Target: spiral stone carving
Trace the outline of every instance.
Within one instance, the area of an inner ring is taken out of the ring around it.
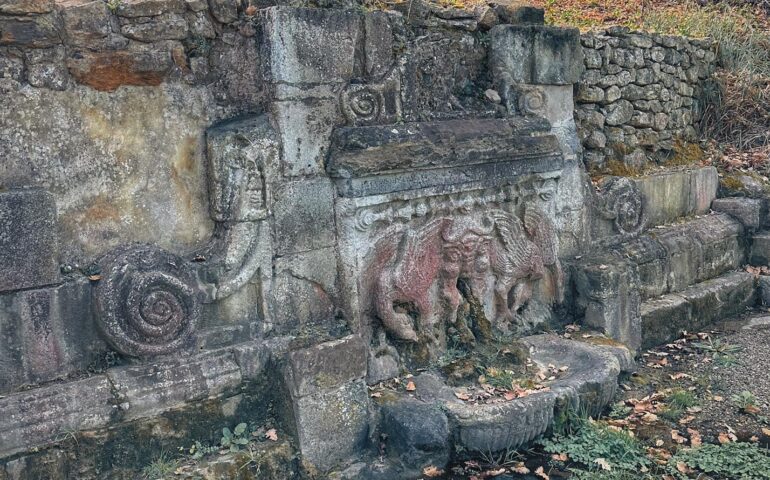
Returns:
[[[349,86],[347,90],[341,95],[341,104],[342,110],[346,117],[351,123],[358,124],[370,123],[376,121],[380,116],[383,106],[383,93],[369,85],[354,84]]]
[[[623,236],[631,236],[640,232],[645,228],[647,221],[644,209],[642,195],[634,183],[625,177],[614,177],[604,182],[600,194],[602,204],[600,210],[601,215],[607,220],[611,220],[616,230]]]
[[[537,88],[524,88],[520,90],[518,98],[518,107],[522,114],[533,114],[542,115],[546,106],[546,97],[543,91]]]
[[[135,244],[118,247],[100,261],[103,275],[96,288],[96,303],[99,313],[98,326],[107,341],[120,353],[134,357],[147,357],[168,354],[191,346],[201,308],[201,295],[196,288],[195,274],[185,260],[153,245]]]

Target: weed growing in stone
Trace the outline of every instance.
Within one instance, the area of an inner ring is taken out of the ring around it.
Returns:
[[[749,391],[743,391],[738,394],[732,395],[731,400],[742,412],[750,414],[755,414],[759,413],[760,409],[756,406],[757,402],[757,399],[753,393]]]
[[[675,422],[679,420],[684,414],[687,409],[698,405],[698,400],[692,392],[686,390],[678,389],[673,391],[667,396],[666,401],[667,407],[659,414],[664,418],[670,421]]]
[[[240,423],[231,431],[227,426],[222,429],[221,447],[224,449],[228,449],[232,452],[237,452],[249,443],[249,438],[248,425],[245,423]]]
[[[116,13],[118,9],[122,4],[122,0],[106,0],[106,4],[108,8],[112,13]]]
[[[166,452],[162,450],[159,455],[148,465],[142,470],[143,479],[148,480],[163,480],[171,478],[179,465],[179,461]]]

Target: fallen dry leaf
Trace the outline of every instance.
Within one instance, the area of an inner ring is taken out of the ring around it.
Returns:
[[[694,429],[688,428],[687,431],[690,436],[690,442],[692,447],[698,447],[702,445],[702,439],[701,435],[698,431]]]
[[[719,433],[718,438],[719,443],[722,444],[726,444],[731,442],[729,435],[727,433],[721,432],[723,433]]]
[[[414,391],[416,390],[416,386],[413,381],[409,381],[406,386],[406,391]]]
[[[603,470],[607,471],[611,471],[612,468],[608,461],[604,458],[598,458],[594,460],[594,464],[595,463],[600,466]]]
[[[423,475],[429,477],[437,477],[443,475],[444,471],[435,466],[431,465],[429,465],[423,469]]]
[[[671,437],[673,441],[679,444],[684,444],[687,440],[686,438],[682,436],[678,430],[673,430],[672,428],[671,433]]]
[[[550,480],[550,478],[544,471],[544,470],[543,466],[541,466],[536,469],[535,474],[536,476],[540,477],[544,480]]]
[[[265,438],[266,438],[272,441],[277,441],[278,439],[277,433],[275,428],[272,428],[265,432]]]
[[[677,470],[681,473],[686,474],[691,472],[691,469],[683,462],[677,462],[676,466]]]
[[[515,473],[522,475],[526,475],[530,473],[530,470],[525,466],[523,462],[519,462],[513,467],[511,469],[512,472]]]
[[[566,462],[569,458],[567,454],[563,453],[558,453],[560,454],[553,454],[552,453],[551,458],[556,461]]]
[[[766,436],[770,437],[770,429],[766,428],[762,427],[764,428],[761,428],[762,433]]]

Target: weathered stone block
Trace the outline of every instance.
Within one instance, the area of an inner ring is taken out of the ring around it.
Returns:
[[[331,247],[290,255],[276,259],[273,271],[275,276],[270,293],[271,301],[271,318],[276,331],[288,332],[295,328],[316,326],[333,327],[338,302],[337,281],[337,254]]]
[[[293,400],[294,418],[296,425],[298,443],[304,459],[322,471],[327,471],[340,462],[360,452],[365,444],[368,433],[368,417],[369,401],[366,386],[363,381],[357,381],[335,389],[317,393]]]
[[[746,228],[750,230],[756,230],[762,225],[764,218],[764,201],[760,199],[735,197],[733,198],[723,198],[715,199],[712,203],[712,210],[728,214],[739,221]]]
[[[644,302],[641,307],[642,341],[642,348],[650,348],[664,343],[677,337],[682,330],[689,330],[691,323],[691,307],[685,298],[678,294],[670,294],[662,297]]]
[[[94,328],[91,307],[91,288],[88,281],[84,279],[52,288],[29,290],[0,295],[0,393],[9,391],[24,384],[33,384],[57,379],[78,370],[83,370],[108,348],[98,336]]]
[[[428,465],[433,465],[441,469],[448,463],[450,454],[450,430],[447,416],[438,405],[412,400],[403,400],[395,403],[384,405],[382,409],[382,432],[387,435],[387,442],[388,452],[397,456],[399,460],[409,467],[419,469]]]
[[[54,14],[44,14],[42,15],[10,17],[0,17],[0,46],[8,45],[13,46],[33,48],[44,48],[56,45],[62,43],[57,28],[58,21]]]
[[[174,65],[170,51],[160,46],[138,51],[80,52],[70,57],[67,61],[67,65],[72,76],[80,83],[102,91],[113,91],[123,85],[146,86],[156,86],[163,82],[167,74]]]
[[[240,385],[242,378],[240,368],[231,354],[218,352],[184,360],[161,362],[149,365],[125,367],[110,369],[107,373],[119,399],[123,420],[130,420],[154,416],[172,408],[177,407],[189,402],[219,395],[229,391],[233,391]]]
[[[282,173],[286,176],[318,175],[323,171],[323,164],[329,149],[329,141],[333,128],[341,122],[341,115],[339,111],[339,103],[336,97],[325,97],[300,100],[278,101],[273,103],[273,114],[280,133],[282,145]]]
[[[739,268],[745,260],[745,251],[742,238],[744,229],[740,223],[724,214],[715,214],[701,219],[690,224],[691,232],[702,246],[703,260],[699,267],[698,280],[702,281],[716,277],[729,270]]]
[[[389,18],[393,15],[382,11],[369,12],[364,16],[366,72],[369,78],[377,79],[385,75],[393,66],[394,61],[393,48],[393,33]]]
[[[688,228],[684,227],[679,228],[675,227],[660,233],[655,236],[664,247],[667,258],[667,277],[660,280],[666,292],[678,292],[699,280],[700,268],[703,262],[703,249],[701,245]],[[726,268],[732,268],[731,263]]]
[[[297,397],[305,396],[322,390],[331,389],[364,377],[366,373],[366,346],[359,335],[351,335],[341,339],[323,343],[309,348],[294,351],[288,354],[286,378],[293,395]]]
[[[0,13],[8,15],[15,15],[36,14],[47,13],[52,11],[54,7],[54,0],[4,0],[2,4],[0,4]]]
[[[106,376],[101,375],[82,380],[52,385],[0,398],[0,441],[0,458],[55,442],[68,432],[105,427],[110,421],[115,409],[112,387]]]
[[[0,291],[14,290],[52,284],[58,281],[58,248],[56,222],[56,205],[52,195],[41,189],[0,191]]]
[[[760,276],[758,279],[758,292],[760,299],[762,305],[766,307],[770,306],[770,276]]]
[[[697,284],[680,293],[691,304],[692,318],[692,323],[687,330],[701,329],[705,326],[719,320],[722,320],[742,312],[749,306],[753,306],[756,300],[755,277],[747,272],[735,272]]]
[[[335,242],[335,227],[333,215],[333,204],[334,190],[330,180],[322,178],[309,180],[300,180],[283,183],[276,187],[274,196],[275,202],[273,208],[275,220],[276,244],[276,250],[279,255],[301,252],[326,247],[333,246]]]
[[[221,23],[231,23],[238,19],[238,6],[239,2],[236,0],[209,0],[209,4],[210,10],[215,19]]]
[[[666,293],[669,270],[667,252],[664,246],[658,240],[645,235],[633,241],[621,245],[620,253],[634,264],[639,278],[639,290],[642,299],[654,297]]]
[[[752,241],[749,256],[749,263],[752,265],[770,265],[770,231],[765,230],[760,232],[755,233],[752,237]]]
[[[564,85],[577,83],[583,70],[583,57],[578,30],[539,26],[498,25],[490,30],[490,63],[496,82],[511,83]]]
[[[266,75],[273,83],[344,83],[354,76],[356,47],[361,36],[361,14],[352,11],[324,9],[272,7],[264,11],[261,19],[264,30],[264,45],[269,53],[269,70]],[[317,48],[321,44],[325,48]]]
[[[150,17],[143,17],[140,19],[125,20],[121,21],[121,33],[128,38],[144,42],[154,42],[160,40],[183,39],[187,37],[188,33],[188,25],[186,20],[182,15],[171,13]]]
[[[577,302],[584,311],[584,323],[588,326],[598,329],[610,337],[625,344],[634,350],[638,349],[641,343],[640,304],[640,294],[638,273],[629,264],[617,261],[609,256],[597,259],[583,261],[573,267],[573,277],[578,295]]]
[[[77,47],[92,48],[111,33],[110,20],[110,14],[106,2],[95,2],[91,0],[66,0],[57,2],[57,7],[61,14],[65,31],[69,44]]]
[[[186,9],[186,5],[184,0],[121,0],[116,11],[117,15],[124,17],[148,17],[160,15],[166,13],[183,13]]]
[[[712,167],[705,167],[689,171],[671,172],[646,176],[633,180],[642,194],[643,205],[651,225],[661,225],[673,222],[679,218],[694,215],[701,215],[708,212],[711,202],[716,196],[718,178],[716,170]]]

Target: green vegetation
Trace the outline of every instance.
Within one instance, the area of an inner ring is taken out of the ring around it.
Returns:
[[[707,342],[696,342],[692,344],[697,349],[704,352],[710,353],[714,361],[719,363],[724,366],[729,366],[736,363],[737,361],[734,355],[741,351],[742,347],[724,342],[719,339],[713,341],[710,337]]]
[[[238,452],[241,448],[249,443],[249,438],[250,434],[248,431],[248,425],[245,423],[240,423],[232,431],[227,427],[222,428],[222,437],[220,442],[222,449],[228,449],[232,452]]]
[[[145,480],[164,480],[172,478],[179,465],[179,461],[170,456],[167,452],[161,451],[159,455],[148,465],[142,470],[142,475]]]
[[[688,475],[682,472],[683,465],[693,470],[714,476],[718,478],[734,480],[759,480],[770,479],[770,451],[754,444],[737,442],[721,445],[705,444],[697,448],[680,450],[670,460],[668,464],[669,473],[677,478],[686,479],[695,477],[695,475]]]
[[[566,454],[569,459],[582,465],[587,472],[607,474],[609,472],[619,475],[648,471],[652,464],[643,447],[636,439],[624,431],[615,430],[606,425],[589,419],[579,420],[575,417],[571,421],[575,423],[572,428],[573,432],[568,434],[555,434],[552,438],[541,440],[541,444],[546,452],[557,454]],[[600,478],[594,475],[589,478]],[[622,478],[614,476],[609,478]]]

